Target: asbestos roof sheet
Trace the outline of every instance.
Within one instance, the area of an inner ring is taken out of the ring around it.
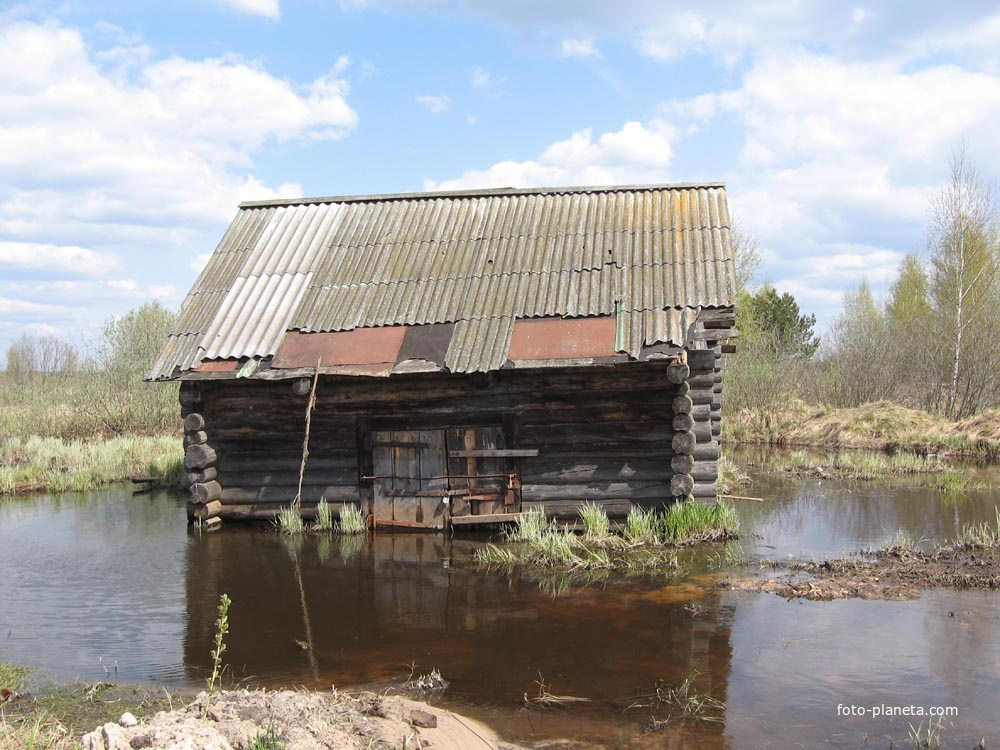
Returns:
[[[244,203],[185,301],[177,327],[149,377],[175,377],[203,359],[266,359],[277,352],[287,331],[330,332],[398,325],[455,324],[446,365],[456,371],[482,371],[503,365],[516,318],[618,316],[618,340],[632,357],[642,343],[676,339],[672,310],[730,306],[735,300],[735,282],[727,196],[721,183],[678,185],[471,191]]]

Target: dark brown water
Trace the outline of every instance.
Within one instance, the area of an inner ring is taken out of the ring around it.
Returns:
[[[216,604],[222,591],[233,599],[226,657],[233,678],[269,686],[347,687],[393,683],[436,667],[452,685],[440,701],[483,719],[506,736],[528,744],[566,737],[594,746],[624,748],[864,747],[889,747],[888,735],[903,745],[921,717],[845,717],[837,706],[955,706],[959,715],[942,719],[944,747],[971,747],[983,736],[997,740],[1000,699],[1000,593],[947,590],[926,592],[918,602],[790,602],[768,595],[720,591],[717,549],[694,554],[689,575],[677,580],[606,580],[594,582],[491,574],[468,561],[478,540],[418,535],[384,535],[363,543],[310,536],[296,545],[266,530],[230,525],[220,533],[199,536],[185,527],[183,498],[164,493],[132,497],[124,487],[106,492],[0,501],[0,659],[48,668],[58,676],[200,685],[206,673]],[[879,543],[901,528],[915,538],[946,539],[965,521],[993,519],[998,497],[985,491],[957,501],[918,489],[892,489],[871,483],[762,479],[747,493],[768,498],[767,503],[740,503],[744,549],[751,557],[824,556]],[[678,683],[695,671],[697,688],[725,702],[724,722],[706,723],[675,718],[666,732],[646,733],[648,719],[666,717],[666,709],[628,708],[658,682]],[[540,679],[551,693],[589,699],[555,710],[525,710],[524,694],[537,695]]]

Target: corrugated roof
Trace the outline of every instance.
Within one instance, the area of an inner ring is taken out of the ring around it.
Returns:
[[[390,325],[457,323],[448,358],[448,368],[459,372],[492,369],[503,364],[514,318],[618,315],[622,350],[637,358],[641,345],[675,340],[682,314],[667,311],[732,305],[736,291],[725,187],[720,184],[678,185],[471,191],[311,199],[244,204],[186,299],[171,342],[150,373],[151,378],[171,377],[203,358],[267,358],[277,351],[286,330],[335,331]]]

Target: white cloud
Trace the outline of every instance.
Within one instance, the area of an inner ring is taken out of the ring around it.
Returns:
[[[571,38],[564,38],[560,44],[560,54],[564,57],[592,57],[598,55],[599,53],[595,45],[595,40],[593,36],[577,39]]]
[[[61,317],[73,312],[73,308],[45,303],[38,303],[21,299],[0,296],[0,315],[22,315],[26,314],[36,317]]]
[[[574,133],[568,138],[551,144],[536,159],[518,162],[508,160],[497,163],[483,170],[469,170],[457,178],[440,181],[425,179],[424,186],[426,190],[452,190],[469,188],[592,185],[666,181],[673,152],[671,144],[672,130],[663,122],[655,122],[647,126],[637,122],[627,122],[620,131],[603,133],[595,141],[590,128]]]
[[[928,201],[946,176],[949,155],[965,139],[972,157],[986,174],[1000,174],[1000,157],[991,146],[1000,138],[1000,77],[951,65],[915,66],[899,62],[841,60],[832,55],[800,51],[765,55],[746,72],[738,87],[667,104],[660,112],[683,129],[683,122],[724,124],[741,134],[742,141],[727,179],[733,209],[748,220],[776,261],[770,265],[791,292],[790,281],[797,279],[810,299],[823,306],[865,277],[877,292],[884,290],[894,277],[903,253],[923,249]],[[823,321],[833,307],[817,311]]]
[[[47,274],[65,273],[75,275],[92,276],[106,274],[121,267],[121,258],[105,253],[98,253],[82,247],[34,243],[0,241],[0,267],[4,267],[8,270],[40,272]]]
[[[152,285],[147,289],[148,297],[163,302],[180,300],[180,291],[173,285],[165,284],[159,285]]]
[[[350,92],[344,74],[351,62],[341,55],[326,73],[311,81],[295,82],[272,74],[259,64],[234,56],[203,59],[161,56],[137,37],[106,23],[87,35],[58,23],[11,20],[0,23],[0,141],[0,267],[16,269],[17,280],[46,280],[127,272],[127,279],[65,290],[66,298],[88,299],[86,310],[72,308],[73,319],[57,322],[65,331],[92,329],[126,302],[174,298],[184,271],[175,269],[175,253],[192,254],[212,248],[240,201],[301,196],[301,186],[293,183],[267,185],[253,171],[253,157],[272,142],[308,142],[344,138],[359,121],[348,100]],[[41,305],[48,298],[31,286],[1,291],[6,299]],[[167,279],[150,271],[158,264],[173,270]]]
[[[279,0],[222,0],[223,4],[238,11],[274,19],[280,19],[280,7]]]
[[[422,95],[416,97],[416,100],[434,114],[441,114],[451,109],[451,98],[446,95]]]

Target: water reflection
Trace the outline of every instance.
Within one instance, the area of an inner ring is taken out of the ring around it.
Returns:
[[[525,692],[533,695],[541,678],[552,693],[586,698],[592,703],[572,714],[605,739],[615,726],[641,722],[650,712],[636,710],[636,722],[621,719],[622,712],[640,692],[650,692],[657,680],[675,684],[697,670],[699,686],[724,701],[730,657],[728,616],[711,581],[676,584],[608,582],[604,587],[582,587],[554,599],[530,579],[485,573],[468,563],[476,541],[424,535],[378,535],[354,553],[343,554],[341,540],[312,536],[292,545],[276,534],[248,529],[232,529],[191,541],[187,549],[188,626],[185,635],[185,663],[190,680],[200,679],[209,668],[208,655],[218,595],[225,591],[232,599],[227,657],[237,675],[265,685],[350,686],[404,679],[413,668],[424,673],[438,667],[452,684],[446,699],[500,714],[513,732],[532,733],[557,718],[522,712]],[[722,740],[721,725],[699,729],[700,734]]]
[[[133,497],[125,486],[102,492],[0,501],[0,659],[49,668],[61,677],[104,680],[117,663],[118,679],[144,679],[201,686],[206,672],[218,597],[223,591],[233,598],[226,658],[230,679],[272,686],[383,685],[437,667],[452,684],[443,700],[483,719],[512,739],[581,738],[595,746],[623,748],[862,746],[865,733],[876,747],[907,741],[906,720],[838,717],[836,704],[955,705],[960,716],[944,720],[946,745],[971,747],[994,731],[995,707],[1000,701],[1000,596],[991,591],[927,591],[918,602],[789,602],[770,595],[720,592],[717,550],[692,553],[690,574],[678,580],[567,580],[524,573],[510,577],[481,571],[469,561],[477,539],[419,535],[376,536],[373,540],[310,536],[292,543],[267,529],[229,525],[218,533],[200,535],[185,528],[183,498],[163,493]],[[766,498],[766,503],[738,502],[746,552],[765,557],[830,555],[876,543],[903,527],[913,538],[946,539],[965,522],[994,519],[997,497],[986,491],[951,503],[926,488],[893,489],[873,483],[759,477],[747,494]],[[668,733],[644,733],[650,710],[627,710],[635,695],[650,691],[657,681],[678,684],[696,670],[699,689],[727,702],[724,724],[673,721]],[[523,697],[541,677],[552,693],[588,698],[591,702],[548,712],[523,710]]]

